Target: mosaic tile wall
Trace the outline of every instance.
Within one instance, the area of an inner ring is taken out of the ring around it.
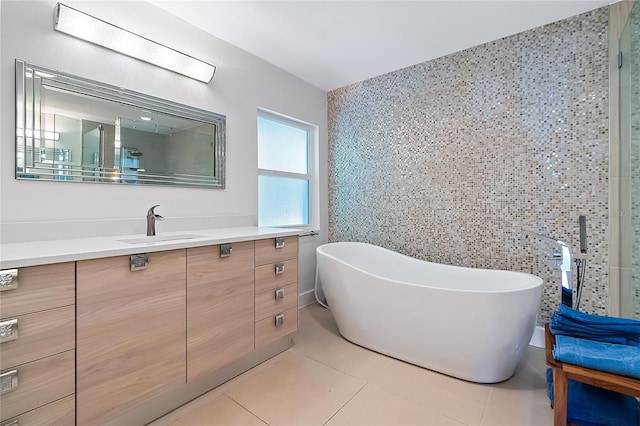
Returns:
[[[630,89],[631,106],[630,104],[631,154],[630,158],[631,164],[631,205],[632,213],[631,218],[633,230],[632,265],[632,292],[630,296],[632,300],[631,305],[636,309],[633,313],[635,319],[640,319],[640,214],[640,169],[640,7],[639,3],[635,3],[630,18],[631,51],[629,57],[630,73],[632,82]]]
[[[329,92],[329,241],[366,241],[427,261],[472,267],[524,271],[543,277],[545,284],[539,323],[545,322],[560,301],[560,271],[548,257],[557,249],[537,239],[523,237],[523,227],[566,241],[578,248],[579,234],[578,215],[587,215],[589,245],[587,274],[580,308],[584,311],[606,315],[608,291],[608,7],[384,75]]]

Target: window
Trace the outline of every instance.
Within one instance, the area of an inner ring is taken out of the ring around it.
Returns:
[[[313,172],[314,166],[312,162],[317,130],[314,126],[296,120],[260,110],[258,116],[258,226],[286,226],[293,227],[310,226],[314,221],[314,215],[312,211],[314,192],[317,193]]]

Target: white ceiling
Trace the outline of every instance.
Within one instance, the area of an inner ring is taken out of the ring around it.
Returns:
[[[261,58],[322,89],[327,91],[543,25],[610,4],[617,0],[512,0],[492,1],[486,0],[360,1],[271,1],[267,0],[255,1],[198,1],[150,0],[157,6],[216,36]]]

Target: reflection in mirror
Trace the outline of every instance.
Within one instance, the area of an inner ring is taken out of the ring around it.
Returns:
[[[217,114],[51,70],[16,60],[16,178],[99,183],[172,185],[211,188],[224,188],[225,117]]]

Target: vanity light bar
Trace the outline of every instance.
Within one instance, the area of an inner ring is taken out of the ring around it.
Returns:
[[[78,38],[169,70],[206,83],[211,81],[215,72],[215,66],[207,63],[128,31],[62,4],[58,3],[55,9],[55,18],[54,29]]]

